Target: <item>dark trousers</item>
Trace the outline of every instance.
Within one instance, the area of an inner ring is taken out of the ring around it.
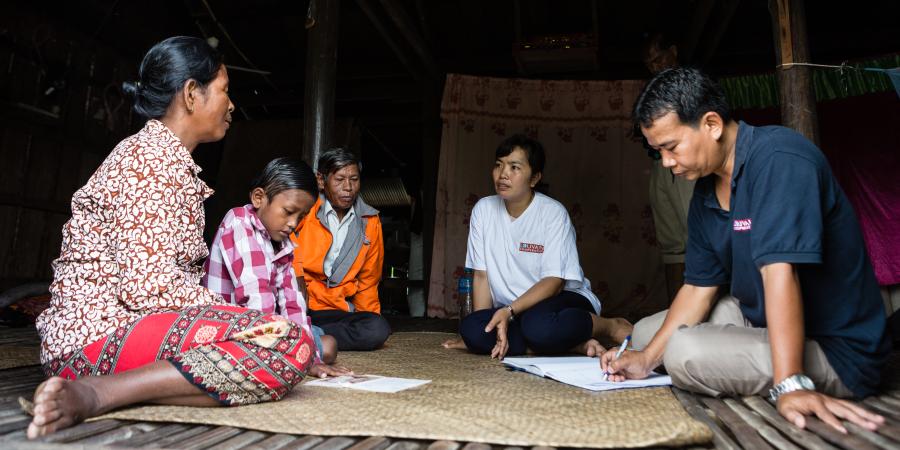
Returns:
[[[309,311],[309,315],[314,325],[323,329],[324,333],[335,338],[339,351],[366,351],[380,348],[388,338],[391,332],[390,326],[385,318],[378,314],[367,312],[350,312],[339,310],[322,310],[318,311]]]
[[[545,299],[517,316],[509,325],[507,336],[509,344],[508,356],[524,355],[527,349],[543,354],[557,354],[566,352],[575,346],[591,338],[592,332],[592,320],[590,316],[594,309],[589,300],[579,294],[567,291],[563,291],[556,296]],[[460,324],[460,333],[467,347],[471,352],[479,354],[489,354],[496,343],[496,329],[486,334],[484,330],[498,308],[490,308],[473,312],[464,318]]]

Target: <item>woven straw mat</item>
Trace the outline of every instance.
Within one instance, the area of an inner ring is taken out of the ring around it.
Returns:
[[[440,343],[454,335],[442,333],[395,333],[381,350],[370,352],[342,352],[337,361],[358,373],[433,380],[422,387],[393,394],[372,393],[336,388],[299,386],[282,401],[230,408],[199,408],[164,406],[143,406],[117,412],[101,417],[130,420],[196,423],[245,428],[277,433],[349,436],[380,436],[429,440],[446,440],[520,446],[591,447],[599,448],[697,444],[710,441],[711,433],[707,427],[689,416],[668,388],[636,389],[595,393],[525,373],[507,371],[501,363],[488,357],[442,348]]]

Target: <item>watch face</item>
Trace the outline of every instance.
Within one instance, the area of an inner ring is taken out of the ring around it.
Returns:
[[[798,375],[797,380],[802,388],[802,389],[809,390],[815,390],[815,386],[812,380],[808,377],[804,375]]]

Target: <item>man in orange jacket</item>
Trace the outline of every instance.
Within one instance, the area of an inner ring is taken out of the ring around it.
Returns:
[[[377,211],[359,198],[361,164],[357,157],[345,149],[335,147],[322,154],[318,163],[317,177],[320,191],[324,193],[302,221],[291,238],[296,246],[294,253],[294,269],[302,287],[306,285],[309,315],[314,324],[336,339],[339,350],[373,350],[381,347],[391,332],[387,322],[380,314],[380,302],[378,296],[378,285],[381,278],[384,252],[381,223]]]

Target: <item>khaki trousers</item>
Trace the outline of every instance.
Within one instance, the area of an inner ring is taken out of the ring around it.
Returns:
[[[673,333],[665,349],[663,363],[675,386],[687,390],[712,396],[731,395],[767,395],[772,386],[773,370],[767,328],[753,328],[741,313],[738,302],[734,297],[725,296],[716,303],[707,321],[690,327],[683,325]],[[813,380],[818,391],[838,398],[848,398],[854,395],[844,385],[828,362],[822,349],[815,341],[807,339],[805,343],[803,373]],[[644,318],[635,325],[632,335],[634,348],[641,350],[646,346],[662,325],[668,310]]]
[[[688,234],[687,227],[689,207],[695,183],[682,178],[673,176],[671,170],[662,166],[661,160],[652,161],[650,173],[649,192],[649,198],[657,240],[664,264],[671,264],[684,263],[684,258]]]

